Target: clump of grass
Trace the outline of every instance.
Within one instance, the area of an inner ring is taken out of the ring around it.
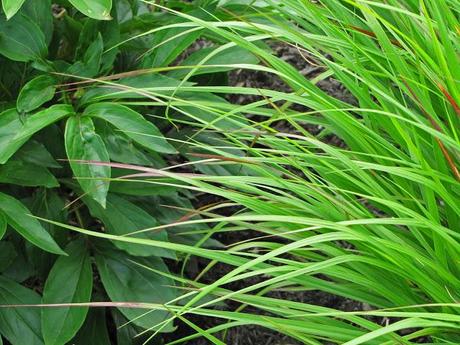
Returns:
[[[229,106],[221,102],[194,103],[216,114],[218,119],[248,119],[238,122],[239,129],[224,132],[217,121],[202,120],[194,137],[216,131],[225,135],[228,142],[220,146],[195,144],[208,153],[199,155],[198,165],[237,165],[241,168],[231,176],[198,175],[191,177],[169,172],[162,174],[181,181],[191,189],[216,195],[243,209],[231,216],[221,217],[215,205],[201,212],[207,219],[185,221],[180,224],[203,223],[215,224],[214,232],[253,229],[259,236],[223,251],[134,239],[127,236],[120,240],[169,247],[194,255],[235,266],[232,271],[209,285],[176,277],[178,281],[194,289],[184,306],[167,306],[179,320],[191,313],[219,318],[229,321],[207,331],[195,326],[196,334],[180,341],[202,336],[218,345],[226,338],[217,339],[223,330],[246,324],[260,325],[283,333],[306,344],[409,344],[414,342],[455,344],[460,342],[459,287],[460,162],[459,27],[459,3],[453,0],[321,1],[286,0],[281,2],[267,1],[244,5],[223,4],[206,20],[164,8],[183,19],[177,27],[198,28],[220,42],[220,52],[238,45],[261,59],[261,64],[236,64],[232,66],[273,73],[291,87],[292,92],[225,86],[193,87],[184,84],[199,70],[212,67],[206,64],[217,52],[212,52],[189,69],[176,93],[166,100],[173,111],[183,92],[255,95],[261,99],[250,104]],[[280,289],[303,291],[319,290],[371,305],[372,311],[345,312],[313,305],[267,297],[268,292]],[[308,80],[293,67],[273,55],[262,42],[268,40],[277,41],[296,47],[301,54],[323,67],[323,72],[313,80]],[[322,91],[316,84],[323,78],[335,78],[354,96],[357,104],[348,104]],[[236,291],[227,290],[226,284],[255,276],[265,277],[259,283]],[[235,300],[243,305],[238,311],[225,311],[212,307],[224,300]],[[333,134],[345,143],[345,148],[334,146],[324,138]],[[281,132],[273,126],[282,120],[292,129]],[[323,128],[315,137],[306,128],[313,124]],[[366,316],[386,317],[387,325],[374,322]],[[247,305],[260,309],[264,316],[246,312]],[[308,109],[305,113],[294,110],[296,104]],[[185,113],[199,122],[193,111]],[[145,183],[162,183],[157,179]]]

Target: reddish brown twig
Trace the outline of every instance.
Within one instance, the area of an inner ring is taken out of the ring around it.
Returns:
[[[430,114],[424,108],[421,102],[418,97],[406,81],[402,77],[402,81],[405,85],[421,110],[430,122],[435,129],[440,132],[443,133],[441,128]],[[459,182],[460,180],[460,173],[458,169],[448,151],[444,145],[439,138],[435,138],[448,164],[454,175]]]
[[[454,99],[442,85],[442,84],[439,83],[437,84],[439,88],[444,95],[452,106],[459,117],[460,117],[460,107]]]
[[[198,153],[189,153],[190,156],[200,158],[213,159],[232,162],[250,164],[257,164],[257,163],[246,159],[240,158],[227,157],[219,155],[210,154]]]
[[[349,25],[350,28],[361,33],[365,35],[373,38],[377,38],[376,34],[374,32],[351,25]],[[401,48],[402,46],[400,42],[395,39],[390,39],[390,41],[392,44]]]

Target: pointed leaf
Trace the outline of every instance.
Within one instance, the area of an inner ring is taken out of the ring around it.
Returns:
[[[1,211],[0,212],[0,240],[2,239],[6,232],[7,226],[7,222],[5,214]]]
[[[25,0],[2,0],[2,5],[4,12],[6,15],[7,19],[9,19],[14,16],[21,7],[23,4]]]
[[[65,104],[58,104],[50,107],[46,109],[33,114],[27,118],[22,129],[14,138],[16,140],[21,140],[22,138],[29,137],[41,129],[67,116],[73,112],[72,106]]]
[[[28,186],[32,187],[41,186],[49,188],[58,187],[59,183],[50,171],[46,168],[30,163],[20,160],[10,160],[5,164],[0,166],[0,183],[14,184],[24,186]]]
[[[0,114],[0,164],[4,164],[32,135],[47,126],[65,117],[73,112],[72,106],[60,104],[52,106],[46,110],[40,111],[30,116],[29,115],[23,124],[19,115],[15,109],[10,109]]]
[[[110,167],[88,164],[84,164],[75,160],[109,162],[109,156],[106,148],[100,136],[95,133],[94,125],[90,117],[83,117],[75,116],[68,119],[65,132],[65,143],[67,154],[73,172],[84,192],[89,194],[95,200],[105,207],[107,194],[109,187]]]
[[[84,56],[84,62],[88,69],[90,69],[92,75],[96,75],[99,71],[102,56],[104,48],[102,36],[99,32],[95,41],[90,44]]]
[[[33,266],[27,258],[24,251],[21,239],[13,232],[11,237],[13,237],[15,243],[11,242],[13,244],[14,250],[16,254],[14,260],[6,267],[2,271],[2,275],[7,278],[15,281],[21,283],[33,276],[35,273]]]
[[[54,18],[53,16],[51,0],[27,0],[23,6],[21,12],[31,19],[35,23],[39,26],[45,37],[45,41],[48,46],[51,41],[52,37],[54,28]]]
[[[4,272],[14,261],[17,257],[18,255],[13,244],[11,242],[7,241],[0,241],[0,272]]]
[[[101,63],[101,74],[106,74],[114,68],[114,64],[119,54],[119,48],[114,47],[121,41],[121,37],[120,28],[117,16],[117,9],[122,6],[118,0],[117,6],[113,6],[112,11],[112,16],[115,18],[109,22],[101,22],[99,26],[102,35],[104,47],[107,49],[102,56]],[[108,47],[111,50],[107,50]]]
[[[126,235],[132,232],[150,228],[158,225],[157,221],[145,211],[129,201],[114,194],[109,194],[105,210],[99,204],[88,198],[84,198],[84,202],[88,207],[92,216],[98,218],[104,223],[107,232],[117,235]],[[115,241],[114,245],[132,255],[139,256],[152,256],[152,255],[176,259],[175,256],[171,251],[160,248]],[[145,232],[133,236],[138,238],[153,239],[167,242],[168,238],[166,231],[160,232]]]
[[[22,236],[30,242],[46,251],[60,255],[65,254],[46,230],[41,225],[39,221],[30,216],[30,211],[18,200],[4,193],[0,193],[0,209],[5,215],[8,223],[12,227]]]
[[[26,16],[20,13],[7,21],[3,16],[0,16],[0,53],[11,60],[25,62],[43,59],[47,54],[47,47],[44,35],[41,31],[39,26]]]
[[[38,108],[46,102],[53,98],[56,90],[56,81],[53,77],[45,75],[41,75],[31,80],[27,83],[23,87],[20,92],[17,101],[17,108],[19,112],[29,112]]]
[[[0,165],[6,162],[26,140],[22,140],[22,142],[13,140],[16,134],[20,131],[23,126],[18,113],[15,109],[11,109],[5,111],[0,114]]]
[[[117,344],[132,345],[135,343],[135,340],[139,333],[135,326],[131,324],[127,323],[129,321],[116,309],[112,309],[112,316],[114,320],[117,331]]]
[[[43,143],[32,139],[26,143],[15,153],[14,158],[18,160],[24,161],[41,167],[52,168],[61,168],[61,165],[55,160],[51,154],[43,144]]]
[[[56,191],[42,188],[36,192],[31,200],[30,209],[33,213],[39,217],[59,222],[66,222],[68,215],[68,210],[66,207],[65,195],[61,195]],[[59,237],[64,241],[66,236],[66,231],[63,229],[56,230],[56,226],[48,222],[43,222],[42,224],[44,228],[48,230],[50,233]]]
[[[112,6],[112,0],[100,0],[96,1],[92,0],[69,0],[69,2],[77,8],[81,12],[87,16],[95,19],[102,20],[110,20],[111,18],[110,14]]]
[[[125,106],[114,103],[98,103],[88,106],[85,111],[84,115],[103,119],[122,131],[129,137],[139,144],[152,151],[164,153],[176,153],[177,151],[169,144],[155,125],[147,120],[140,114]]]
[[[110,124],[101,120],[96,119],[95,123],[97,131],[106,145],[111,161],[141,165],[152,166],[154,162],[162,162],[161,157],[152,153],[148,154],[135,145],[132,140],[122,133],[114,130]]]
[[[39,217],[59,222],[67,222],[67,209],[65,206],[66,202],[56,191],[42,188],[31,198],[30,209],[33,214]],[[50,253],[41,250],[33,245],[26,246],[27,255],[30,259],[38,277],[45,281],[52,267],[56,260],[56,256]],[[58,244],[62,245],[67,242],[68,232],[62,229],[57,230],[55,225],[47,222],[41,222],[42,226],[50,233]]]
[[[78,61],[68,68],[67,74],[77,75],[83,77],[93,77],[97,75],[100,68],[103,51],[103,42],[101,34],[99,33],[95,41],[91,43],[85,53],[83,61]]]
[[[40,326],[40,308],[0,308],[0,333],[13,345],[43,345]],[[35,304],[40,304],[40,296],[32,290],[28,289],[9,279],[0,276],[0,305]]]
[[[91,298],[92,284],[92,274],[90,258],[83,239],[79,239],[69,244],[66,248],[67,256],[63,256],[58,259],[51,270],[45,284],[43,295],[42,302],[47,304],[56,303],[76,303],[89,302]],[[46,308],[42,309],[42,329],[44,340],[47,345],[63,345],[73,338],[84,322],[89,307],[63,307],[61,308]]]
[[[88,345],[92,344],[96,345],[110,345],[111,343],[108,332],[106,322],[106,315],[105,308],[92,308],[89,312],[84,324],[73,340],[68,344],[77,345]],[[118,345],[124,345],[123,343]]]
[[[96,258],[97,266],[105,289],[112,301],[123,301],[153,303],[165,304],[176,297],[173,280],[160,275],[141,267],[133,262],[137,262],[144,265],[161,271],[168,272],[168,269],[161,259],[156,257],[146,258],[138,258],[130,256],[121,251],[106,247],[102,248],[98,247]],[[169,316],[168,312],[160,310],[156,310],[149,313],[142,317],[138,318],[141,315],[145,314],[145,310],[129,308],[118,308],[124,315],[135,324],[144,328],[150,328],[163,321]],[[175,328],[170,324],[161,331],[170,332]]]

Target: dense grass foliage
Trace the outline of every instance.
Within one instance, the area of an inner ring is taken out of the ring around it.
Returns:
[[[0,204],[4,245],[0,282],[0,304],[25,304],[111,301],[131,303],[103,305],[112,307],[114,324],[132,323],[118,330],[118,344],[130,344],[132,334],[140,332],[147,342],[183,323],[194,332],[169,344],[185,343],[200,336],[215,344],[225,344],[228,329],[250,324],[272,329],[305,344],[460,344],[459,286],[460,162],[459,26],[460,4],[455,0],[373,0],[269,1],[205,1],[193,3],[116,2],[111,21],[96,22],[70,10],[54,20],[54,38],[25,51],[0,49],[4,61],[26,75],[21,81],[6,72],[1,76],[10,94],[5,96],[5,111],[0,116],[2,170],[11,172],[4,174]],[[87,317],[87,306],[59,308],[0,310],[0,333],[13,344],[21,344],[24,332],[35,333],[36,344],[65,344],[87,320],[74,341],[78,344],[105,333],[105,318],[94,308]],[[277,298],[279,291],[305,295],[314,290],[343,297],[361,307],[352,312]],[[234,69],[255,71],[281,79],[290,91],[228,84],[227,72]],[[300,57],[321,70],[311,79],[272,52],[277,43],[296,48]],[[338,80],[350,94],[348,103],[319,88],[321,80]],[[210,238],[214,235],[249,231],[251,238],[224,248]],[[184,274],[186,263],[197,257],[210,260],[208,266],[194,279]],[[200,279],[219,262],[233,268],[207,285]],[[187,320],[191,314],[219,319],[217,325],[209,329]],[[186,198],[198,194],[215,196],[212,203],[196,209]],[[160,258],[183,258],[184,269],[171,273]],[[11,19],[30,23],[25,6]],[[56,170],[59,158],[70,159],[70,169]],[[10,171],[27,171],[11,164],[34,165],[24,177]],[[225,100],[243,96],[249,101],[236,105]],[[50,331],[55,324],[60,319],[60,335]],[[71,284],[71,298],[59,287]],[[229,301],[240,306],[235,311],[224,307]],[[207,48],[186,50],[194,43]],[[58,53],[65,48],[71,51],[63,57]],[[13,323],[17,316],[29,322]],[[96,343],[110,343],[107,336]]]
[[[231,106],[209,101],[205,105],[223,119],[236,120],[247,117],[249,124],[242,124],[239,130],[225,132],[229,144],[208,146],[209,155],[201,155],[203,165],[244,165],[249,173],[222,177],[210,174],[190,178],[171,174],[195,189],[223,197],[221,208],[237,205],[244,207],[231,217],[219,217],[219,206],[213,205],[202,212],[217,232],[254,229],[254,239],[234,246],[228,252],[196,251],[193,247],[183,250],[235,266],[234,270],[209,286],[189,281],[201,291],[183,307],[177,307],[177,318],[192,313],[210,315],[230,321],[205,333],[214,343],[220,343],[210,334],[244,323],[260,325],[282,332],[304,343],[315,344],[325,340],[339,344],[425,343],[459,343],[458,297],[459,205],[459,124],[458,3],[454,1],[395,1],[382,2],[369,1],[291,1],[258,3],[247,6],[225,3],[211,20],[172,10],[181,20],[184,34],[195,29],[222,42],[220,47],[202,58],[184,78],[184,83],[195,74],[212,67],[210,62],[218,52],[240,47],[255,54],[263,63],[258,65],[237,63],[238,67],[272,73],[292,88],[292,92],[238,87],[181,87],[180,91],[244,94],[260,97],[254,103]],[[373,310],[354,314],[295,302],[283,301],[266,296],[269,291],[281,289],[299,291],[320,290],[362,302]],[[263,41],[280,42],[296,47],[305,58],[323,67],[323,73],[313,80],[308,80],[292,67],[272,54]],[[315,85],[323,78],[333,78],[341,82],[356,100],[351,105],[334,98]],[[232,312],[212,309],[214,303],[231,299],[267,312],[264,317],[245,312],[244,307]],[[236,291],[226,290],[226,284],[255,276],[270,277]],[[203,122],[197,135],[219,131],[215,123]],[[177,91],[169,104],[171,108],[184,101]],[[307,129],[309,124],[321,126],[320,134],[313,135]],[[336,146],[326,139],[332,135],[341,139],[344,145]],[[202,301],[205,295],[214,295],[214,301]],[[276,125],[282,121],[287,124],[281,132]],[[380,317],[369,320],[366,314]],[[199,219],[188,224],[203,223]]]
[[[269,72],[277,75],[293,88],[293,93],[281,93],[271,90],[231,89],[235,93],[262,94],[263,100],[233,109],[232,113],[261,114],[265,119],[228,136],[246,152],[244,161],[257,172],[258,177],[204,178],[206,182],[219,182],[223,188],[218,189],[208,184],[204,187],[246,207],[228,225],[253,229],[267,235],[231,249],[252,258],[201,294],[217,291],[225,281],[241,279],[249,274],[269,274],[272,278],[237,292],[220,292],[223,297],[239,300],[275,314],[279,320],[252,320],[288,334],[308,344],[324,338],[339,344],[382,343],[405,343],[429,335],[421,341],[443,343],[459,343],[458,305],[458,273],[460,177],[459,172],[459,115],[458,2],[442,1],[322,1],[318,4],[300,1],[284,1],[234,15],[239,21],[222,23],[201,21],[187,16],[182,17],[258,54]],[[298,289],[318,289],[366,303],[374,308],[399,308],[369,314],[393,317],[387,328],[350,315],[296,303],[290,304],[262,296],[268,291],[279,288]],[[258,47],[256,41],[270,39],[293,45],[308,58],[324,67],[323,76],[338,79],[357,100],[352,104],[347,104],[328,95],[288,65]],[[325,138],[330,134],[340,137],[346,148],[332,146]],[[315,137],[305,129],[308,124],[318,124],[324,129]],[[285,120],[293,130],[280,132],[272,125]],[[304,106],[305,112],[291,110],[295,104]],[[214,154],[225,155],[219,149],[209,148]],[[405,333],[394,332],[403,329],[411,329]],[[227,317],[236,321],[240,315]]]

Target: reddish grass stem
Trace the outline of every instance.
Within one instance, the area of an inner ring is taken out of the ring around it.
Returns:
[[[421,102],[418,97],[413,90],[406,81],[402,77],[402,81],[405,85],[421,110],[430,122],[435,129],[440,132],[443,133],[441,128],[436,122],[432,116],[425,110]],[[458,169],[448,151],[444,145],[439,138],[435,138],[448,164],[456,179],[460,182],[460,173]]]

